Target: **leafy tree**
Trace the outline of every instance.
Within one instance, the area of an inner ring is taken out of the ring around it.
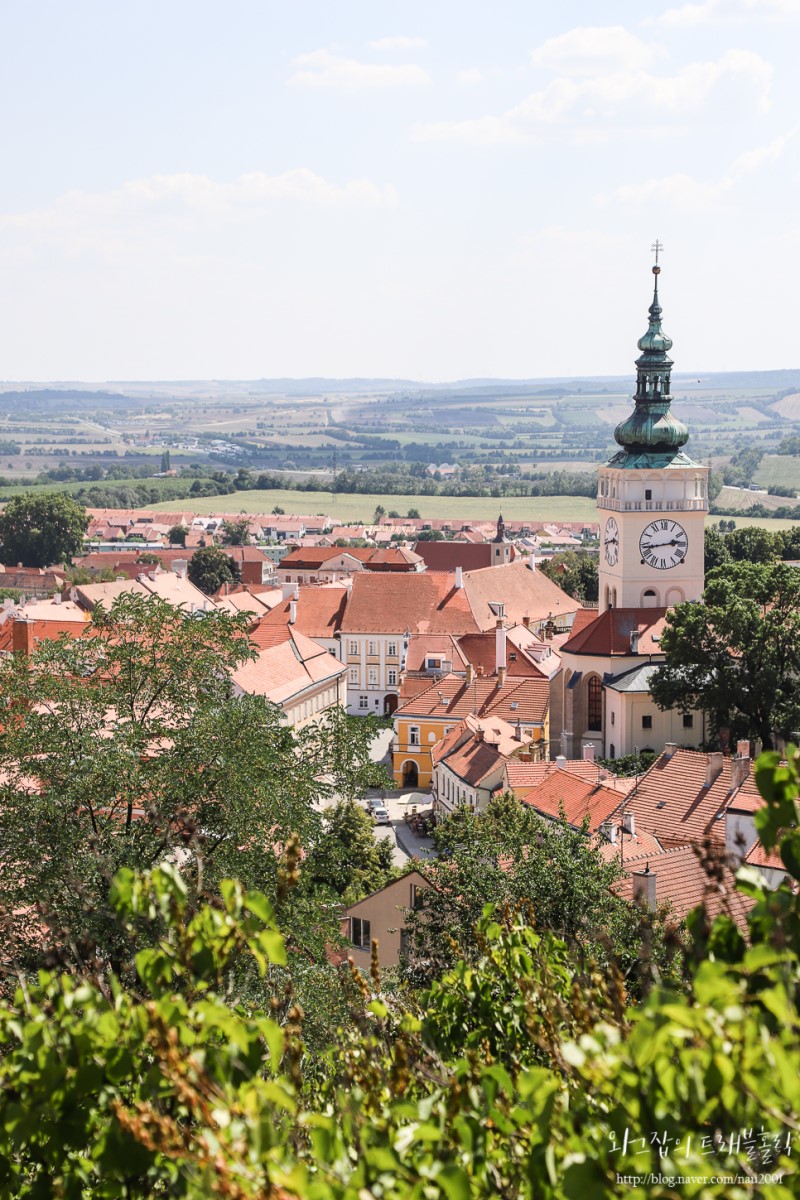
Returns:
[[[222,524],[222,537],[224,545],[233,546],[241,546],[248,545],[250,541],[249,530],[249,522],[247,518],[243,518],[233,521],[225,520]]]
[[[718,530],[710,527],[705,530],[704,552],[705,550],[704,569],[706,576],[714,569],[731,561],[731,556],[727,545],[727,541]]]
[[[410,519],[421,519],[421,515],[419,510],[415,507],[410,507],[406,516]]]
[[[421,542],[432,541],[439,541],[446,540],[444,533],[440,530],[432,529],[421,529],[416,536],[416,540]]]
[[[407,920],[409,978],[427,980],[454,964],[454,944],[463,949],[486,904],[531,904],[538,928],[548,929],[578,952],[621,964],[628,975],[637,971],[642,935],[631,906],[611,890],[621,873],[617,862],[606,863],[583,829],[575,830],[564,823],[545,820],[510,794],[493,800],[481,814],[463,808],[437,827],[435,836],[440,859],[424,865],[425,874],[431,886],[419,894],[419,907]]]
[[[165,449],[162,453],[161,460],[161,472],[165,473],[171,470],[170,462],[170,453],[169,449]]]
[[[736,562],[715,570],[708,576],[703,602],[680,604],[669,612],[661,644],[666,659],[651,679],[652,696],[660,708],[701,709],[708,713],[712,734],[760,739],[765,747],[772,748],[776,734],[786,735],[800,727],[800,693],[796,685],[800,670],[800,576],[796,569],[781,563],[770,565]]]
[[[541,571],[568,594],[581,601],[596,601],[599,595],[598,572],[598,561],[596,557],[585,552],[566,551],[555,555],[541,564]]]
[[[346,904],[351,904],[385,885],[394,873],[392,869],[392,843],[384,839],[376,840],[373,821],[366,811],[353,800],[343,800],[325,814],[323,830],[304,863],[302,876],[304,885],[309,885],[315,890],[328,888]]]
[[[137,562],[146,565],[160,565],[161,560],[156,553],[146,551],[141,553],[137,557]]]
[[[185,546],[188,530],[185,525],[174,525],[168,532],[168,539],[171,545]]]
[[[375,508],[373,516],[373,523],[378,524],[382,518],[386,515],[386,511],[382,504],[378,504]]]
[[[350,1023],[324,1058],[324,1070],[303,1084],[305,1021],[297,1003],[277,990],[269,1007],[241,1004],[231,983],[247,967],[268,986],[279,981],[289,957],[267,897],[227,879],[207,901],[167,863],[145,874],[117,873],[110,905],[129,940],[150,928],[152,942],[136,954],[133,986],[87,962],[79,973],[51,970],[20,987],[12,1003],[0,1007],[0,1195],[15,1200],[49,1194],[123,1200],[151,1195],[327,1200],[427,1197],[431,1200],[620,1198],[645,1189],[649,1195],[788,1200],[798,1192],[792,1144],[800,1102],[800,834],[797,827],[800,764],[794,751],[784,767],[774,754],[759,760],[756,778],[768,803],[755,817],[765,849],[780,854],[791,882],[769,892],[751,867],[741,870],[739,886],[754,900],[747,943],[726,913],[710,926],[701,908],[691,920],[693,944],[685,988],[677,990],[657,980],[643,1004],[630,1010],[619,973],[574,955],[564,941],[532,925],[524,910],[485,910],[469,935],[468,952],[420,997],[392,993],[378,964],[349,985]],[[676,1191],[671,1176],[691,1178]],[[669,1181],[649,1187],[648,1175]]]
[[[725,540],[725,545],[731,559],[737,562],[768,564],[775,562],[778,556],[780,539],[759,525],[740,528],[728,533]]]
[[[273,515],[284,515],[284,510],[281,506],[277,505],[273,507],[272,512]]]
[[[66,562],[81,551],[88,520],[85,509],[66,493],[60,492],[37,493],[29,492],[10,498],[0,515],[0,557],[5,565],[12,565],[20,562],[29,567],[43,567]]]
[[[224,550],[218,547],[205,547],[195,551],[190,560],[187,572],[189,580],[207,595],[214,595],[225,583],[239,582],[241,577],[239,566]]]

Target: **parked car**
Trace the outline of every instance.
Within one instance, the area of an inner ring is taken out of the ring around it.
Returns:
[[[380,825],[387,825],[391,823],[391,821],[388,810],[383,804],[377,804],[372,809],[372,816],[376,823]]]
[[[386,807],[384,799],[380,797],[368,797],[366,801],[366,808],[369,813],[372,814],[376,808],[382,807]]]

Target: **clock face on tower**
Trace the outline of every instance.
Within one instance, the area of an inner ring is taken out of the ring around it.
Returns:
[[[643,563],[657,569],[670,569],[681,563],[685,558],[688,547],[687,533],[680,524],[670,518],[656,519],[645,527],[640,537],[639,545]]]
[[[615,518],[611,517],[606,522],[604,533],[604,549],[606,561],[610,566],[614,566],[618,560],[619,552],[619,530]]]

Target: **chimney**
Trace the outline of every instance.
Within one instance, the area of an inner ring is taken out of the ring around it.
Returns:
[[[452,660],[442,659],[441,662],[441,670],[442,674],[446,675],[451,673],[453,668]]]
[[[584,761],[594,762],[595,758],[596,749],[593,743],[584,745],[582,755]]]
[[[530,553],[528,560],[528,565],[529,569],[533,572],[535,571],[536,567],[535,559],[533,553]]]
[[[515,726],[514,734],[514,738],[516,741],[521,743],[523,741],[522,728],[520,720],[518,719]]]
[[[529,614],[523,615],[522,621],[523,625],[526,629],[530,629],[531,618]]]
[[[566,769],[567,760],[564,755],[558,755],[555,760],[556,767],[559,769]]]
[[[506,674],[506,666],[499,666],[497,672],[497,676],[498,680],[497,685],[498,688],[503,688],[505,684]]]
[[[631,630],[630,635],[630,653],[633,655],[638,655],[639,649],[640,631],[638,630]]]
[[[501,668],[505,669],[507,658],[507,638],[505,622],[501,616],[496,619],[496,670],[499,672]]]
[[[552,614],[550,613],[544,627],[545,640],[552,640],[555,630],[555,623],[552,618]]]
[[[292,596],[295,589],[295,585],[289,582],[287,582],[282,584],[281,590],[282,592],[282,599],[286,600]]]
[[[645,905],[653,911],[656,907],[656,874],[650,871],[649,861],[643,871],[634,872],[632,876],[633,886],[633,896],[634,900],[640,899]]]
[[[731,791],[736,790],[742,786],[749,775],[751,763],[750,752],[750,745],[748,740],[738,740],[736,754],[731,760]]]
[[[478,742],[484,742],[484,730],[482,726],[478,725],[475,731],[475,737]]]
[[[34,648],[34,622],[24,617],[14,617],[12,631],[12,652],[21,654],[30,655]]]
[[[296,621],[297,609],[297,599],[291,599],[289,605],[289,624],[294,625]]]
[[[711,787],[712,785],[722,772],[724,759],[722,752],[715,752],[708,755],[706,774],[703,787]]]
[[[466,663],[466,681],[467,685],[471,685],[474,680],[474,669],[472,663]]]
[[[635,836],[635,816],[633,812],[629,810],[623,811],[622,825],[624,832],[631,836]]]
[[[603,821],[600,826],[600,834],[607,839],[606,840],[612,844],[616,844],[617,838],[617,827],[615,821]]]
[[[294,585],[293,598],[295,601],[299,600],[300,590],[299,583],[296,582]]]
[[[677,743],[673,742],[667,742],[664,746],[664,757],[669,760],[673,755],[677,749]]]
[[[187,577],[188,567],[188,559],[177,558],[172,561],[172,570],[179,578],[184,579]]]
[[[461,565],[455,567],[455,581],[454,585],[455,589],[463,589],[463,570]]]

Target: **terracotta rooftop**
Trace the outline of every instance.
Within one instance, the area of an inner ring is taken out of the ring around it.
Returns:
[[[494,631],[488,631],[483,633],[463,635],[456,640],[462,657],[478,671],[486,675],[496,673],[496,635]],[[518,645],[506,636],[505,663],[509,677],[532,676],[543,678],[547,677],[532,658]]]
[[[424,561],[428,569],[438,571],[454,571],[459,565],[464,570],[475,570],[491,566],[492,558],[492,546],[481,539],[476,544],[466,541],[419,541],[415,543],[414,550]]]
[[[477,786],[493,773],[501,769],[508,757],[520,751],[526,745],[531,741],[525,734],[521,740],[516,737],[516,728],[508,722],[492,717],[482,720],[469,717],[459,726],[461,736],[453,747],[433,761],[441,761],[464,782],[472,786]]]
[[[401,633],[407,628],[412,633],[463,633],[476,631],[478,627],[464,589],[455,589],[453,575],[427,572],[420,573],[360,573],[355,575],[341,628],[343,633]]]
[[[318,587],[300,588],[300,597],[296,604],[296,628],[307,637],[319,639],[331,639],[340,628],[348,593],[345,587],[334,586],[322,588]],[[290,598],[276,604],[251,632],[251,639],[257,646],[273,644],[274,640],[272,630],[287,627],[290,619]]]
[[[464,588],[477,624],[481,630],[494,629],[498,613],[490,606],[498,602],[504,603],[506,621],[511,625],[521,624],[526,616],[534,622],[545,621],[550,614],[556,620],[575,613],[582,606],[539,571],[532,570],[523,563],[512,563],[463,573]]]
[[[527,677],[507,681],[501,688],[496,678],[477,678],[469,685],[463,677],[449,675],[436,680],[424,691],[409,699],[404,698],[395,716],[418,717],[464,718],[470,714],[482,718],[498,716],[512,724],[543,725],[549,706],[549,686],[546,680]]]
[[[449,660],[457,672],[464,669],[467,661],[459,646],[459,639],[449,634],[412,634],[406,654],[406,672],[417,672],[426,670],[427,660],[432,657],[440,662]]]
[[[536,787],[546,778],[555,772],[566,768],[572,775],[596,784],[602,771],[598,764],[589,760],[564,760],[563,768],[557,760],[532,763],[527,763],[514,760],[508,762],[506,770],[506,787],[516,792]],[[635,786],[635,779],[616,776],[607,772],[607,777],[603,782],[606,787],[611,787],[623,797]]]
[[[546,817],[557,819],[563,814],[566,821],[578,827],[588,817],[590,830],[595,833],[601,824],[620,806],[621,795],[616,789],[607,787],[595,780],[591,781],[572,774],[567,768],[552,772],[536,786],[525,792],[522,798],[524,802]]]
[[[678,920],[684,920],[692,910],[705,903],[706,911],[712,920],[723,912],[728,913],[742,931],[747,931],[747,915],[754,903],[753,899],[738,891],[733,873],[725,866],[720,867],[721,877],[719,881],[710,879],[694,846],[686,845],[667,850],[655,855],[644,855],[626,860],[624,866],[626,877],[618,886],[618,892],[630,900],[634,893],[633,872],[643,872],[649,866],[649,873],[656,876],[655,899],[657,905],[668,902]]]
[[[626,808],[634,813],[637,826],[654,833],[664,845],[673,846],[702,841],[706,835],[718,842],[725,842],[724,813],[729,808],[752,811],[763,804],[751,773],[747,771],[749,760],[740,765],[735,759],[712,756],[696,751],[678,749],[670,755],[664,752],[640,779],[637,787],[627,801]],[[733,769],[746,772],[743,783],[737,786],[732,781]]]
[[[663,655],[659,641],[653,640],[662,636],[667,609],[663,608],[618,608],[607,610],[587,622],[585,614],[574,625],[571,635],[560,649],[565,653],[605,656]],[[638,649],[634,652],[631,647],[631,632],[639,632]]]
[[[276,704],[283,704],[312,685],[335,679],[344,674],[348,668],[319,644],[289,626],[283,640],[260,651],[256,659],[245,663],[231,674],[234,683],[243,693],[261,695]]]

